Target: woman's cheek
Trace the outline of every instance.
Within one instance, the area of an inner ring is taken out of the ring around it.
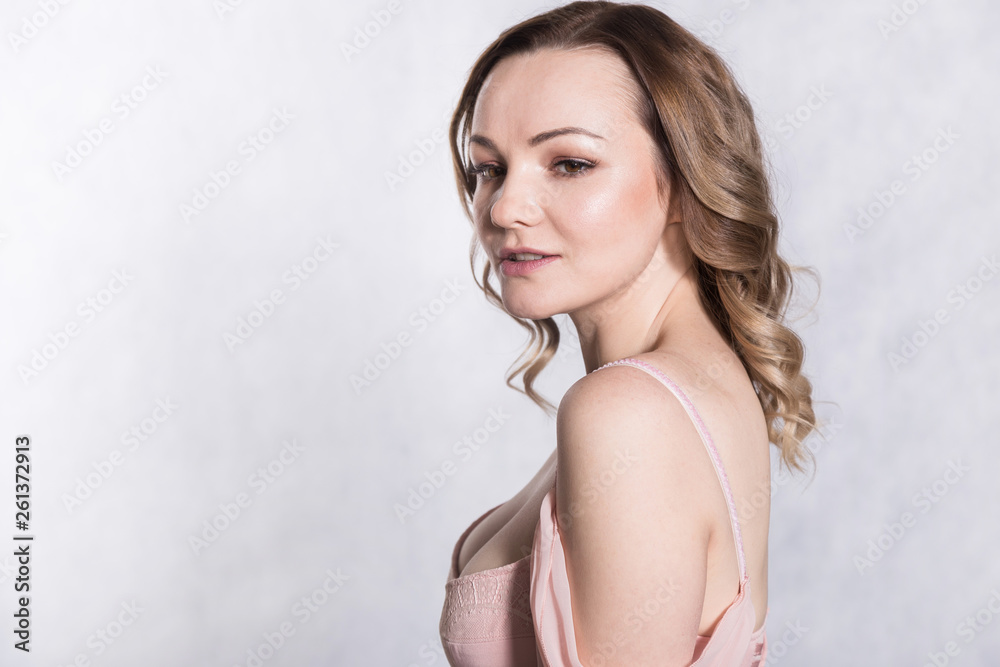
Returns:
[[[618,184],[612,181],[592,184],[587,184],[587,189],[572,200],[568,214],[569,219],[574,220],[574,228],[582,232],[581,236],[598,245],[611,239],[620,238],[626,235],[627,229],[629,201],[622,197]]]

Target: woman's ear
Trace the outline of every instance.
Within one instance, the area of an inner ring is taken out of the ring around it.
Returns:
[[[667,181],[668,210],[667,211],[667,223],[670,224],[682,222],[683,218],[682,212],[683,210],[682,189],[676,181],[678,180],[673,175]]]

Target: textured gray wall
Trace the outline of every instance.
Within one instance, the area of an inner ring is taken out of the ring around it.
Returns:
[[[1,663],[15,665],[252,665],[257,652],[265,665],[442,665],[437,627],[452,546],[469,521],[519,489],[554,448],[554,422],[502,381],[525,340],[521,329],[477,294],[467,264],[468,223],[461,215],[443,134],[473,58],[503,29],[548,7],[539,3],[412,2],[323,3],[247,0],[71,2],[16,0],[0,8],[4,42],[0,47],[0,392],[0,495],[6,519],[0,561]],[[737,72],[767,128],[788,260],[818,268],[823,285],[816,311],[797,322],[828,438],[812,440],[819,472],[811,484],[776,476],[770,547],[770,665],[979,665],[1000,662],[997,406],[1000,395],[998,231],[997,6],[984,0],[797,2],[693,0],[657,5],[718,47]],[[14,651],[14,437],[31,435],[32,652]],[[553,403],[584,371],[568,330],[566,345],[539,385]],[[458,470],[403,522],[393,507],[449,460]],[[402,336],[406,343],[370,384],[355,389],[350,380]],[[504,412],[504,425],[475,451],[453,446],[482,427],[492,411]],[[367,24],[376,35],[353,55],[343,50]]]

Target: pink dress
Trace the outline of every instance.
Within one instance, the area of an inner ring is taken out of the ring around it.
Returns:
[[[458,577],[458,557],[462,545],[472,529],[501,505],[484,513],[463,532],[454,549],[439,629],[444,651],[450,664],[455,667],[582,667],[577,653],[565,559],[556,518],[554,483],[542,501],[531,553],[516,562],[493,569]],[[662,382],[680,401],[698,429],[714,465],[725,495],[736,546],[741,579],[737,593],[711,635],[697,637],[692,667],[757,667],[763,664],[766,653],[765,625],[754,632],[756,618],[733,495],[715,445],[694,405],[676,384],[655,367],[641,360],[628,358],[606,364],[602,368],[614,365],[630,365],[648,373]]]

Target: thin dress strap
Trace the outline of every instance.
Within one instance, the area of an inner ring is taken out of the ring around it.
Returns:
[[[736,545],[739,569],[741,578],[746,580],[747,574],[741,531],[738,521],[734,498],[720,456],[714,443],[696,408],[680,387],[655,366],[641,360],[633,358],[627,358],[616,361],[610,362],[595,370],[617,365],[629,365],[644,371],[659,380],[675,395],[696,426],[708,451],[723,489],[730,516],[730,522]]]

